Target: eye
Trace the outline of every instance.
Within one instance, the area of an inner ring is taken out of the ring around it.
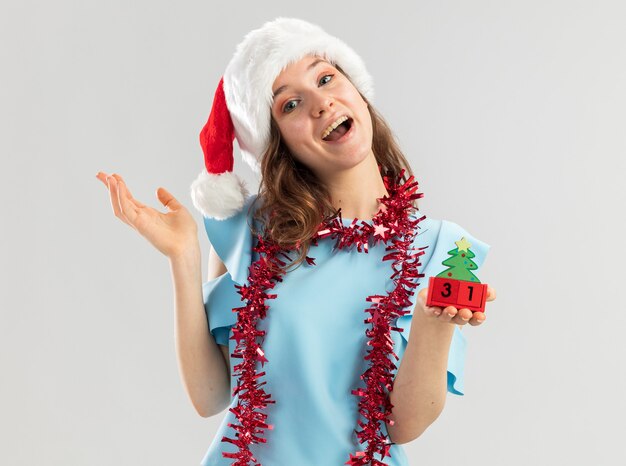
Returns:
[[[286,102],[282,109],[284,113],[288,113],[295,109],[297,105],[297,101],[295,100],[291,100],[287,102]]]
[[[323,85],[327,83],[331,80],[333,76],[332,74],[327,74],[329,75],[325,75],[320,79],[319,83],[322,85]],[[327,78],[329,79],[326,79]]]

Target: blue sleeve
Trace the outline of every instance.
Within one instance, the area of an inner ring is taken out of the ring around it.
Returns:
[[[456,247],[456,242],[464,238],[471,244],[470,249],[475,255],[472,259],[479,271],[490,248],[488,244],[477,239],[456,223],[443,220],[437,220],[427,217],[418,224],[418,232],[415,243],[416,248],[427,246],[421,258],[420,273],[424,274],[415,290],[415,296],[422,289],[428,287],[429,277],[437,275],[448,268],[441,263],[451,256],[447,253]],[[463,333],[456,324],[448,356],[447,379],[448,392],[458,395],[464,395],[464,372],[467,342]],[[401,334],[408,343],[412,318],[413,308],[411,308],[411,313],[399,318],[397,322],[398,327],[403,329]]]
[[[236,288],[235,284],[244,285],[247,281],[249,268],[252,256],[252,232],[250,226],[253,220],[248,213],[249,207],[256,195],[247,198],[242,211],[234,216],[224,220],[218,220],[213,218],[203,217],[205,229],[211,244],[227,269],[227,273],[203,283],[202,287],[204,304],[210,330],[218,344],[227,346],[231,328],[236,322],[237,315],[234,309],[244,305]]]
[[[202,287],[205,311],[209,325],[210,330],[217,344],[227,346],[231,328],[236,322],[236,313],[232,310],[243,305],[235,287],[235,282],[233,282],[229,274],[225,273],[219,277],[215,278],[204,283]]]

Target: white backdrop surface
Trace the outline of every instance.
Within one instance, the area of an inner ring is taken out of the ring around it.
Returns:
[[[156,188],[165,186],[197,216],[205,265],[210,246],[188,195],[189,185],[203,166],[198,134],[209,113],[214,89],[235,47],[246,32],[277,16],[295,16],[314,22],[346,41],[363,57],[377,85],[374,103],[390,123],[410,160],[425,195],[420,206],[431,217],[455,221],[492,246],[480,277],[499,291],[482,327],[465,329],[469,344],[464,398],[450,395],[442,417],[406,449],[414,465],[626,465],[622,439],[626,385],[623,300],[624,188],[626,141],[626,6],[620,1],[484,1],[303,3],[290,1],[259,2],[63,1],[4,1],[0,7],[0,137],[2,221],[0,232],[0,463],[15,466],[37,463],[55,466],[196,465],[202,458],[223,415],[207,419],[197,416],[179,379],[174,346],[174,300],[168,262],[150,244],[113,216],[105,187],[94,177],[99,170],[122,174],[138,199],[157,207]],[[256,188],[254,176],[238,158],[235,168]]]

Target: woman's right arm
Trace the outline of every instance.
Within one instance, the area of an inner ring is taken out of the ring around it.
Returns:
[[[230,401],[230,377],[223,350],[216,343],[209,329],[203,301],[200,246],[198,242],[197,225],[190,213],[165,188],[158,188],[157,193],[158,200],[168,209],[168,213],[162,213],[134,199],[120,175],[108,176],[101,172],[96,177],[109,188],[112,207],[116,217],[137,231],[169,259],[175,293],[176,321],[176,348],[180,372],[187,393],[196,411],[203,417],[209,417],[222,411]],[[209,270],[210,274],[220,269],[220,264],[212,260]]]
[[[217,254],[214,248],[212,246],[209,253],[208,272],[208,280],[211,280],[221,276],[225,273],[227,273],[227,269],[225,265]],[[230,365],[229,346],[219,345],[218,346],[222,352],[226,367],[230,378]]]
[[[202,295],[202,279],[199,247],[194,247],[190,251],[171,258],[170,263],[175,292],[176,322],[176,349],[181,377],[187,393],[197,412],[204,417],[214,416],[224,410],[230,402],[230,377],[224,354],[223,347],[217,344],[209,330]]]

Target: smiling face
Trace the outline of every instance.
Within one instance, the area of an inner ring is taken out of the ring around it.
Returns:
[[[369,156],[373,157],[372,146],[372,120],[366,103],[348,78],[328,62],[316,56],[308,55],[302,59],[291,64],[283,70],[275,80],[272,88],[274,97],[271,113],[280,131],[282,139],[293,156],[310,169],[322,180],[329,179],[339,171],[347,170],[357,165]]]

